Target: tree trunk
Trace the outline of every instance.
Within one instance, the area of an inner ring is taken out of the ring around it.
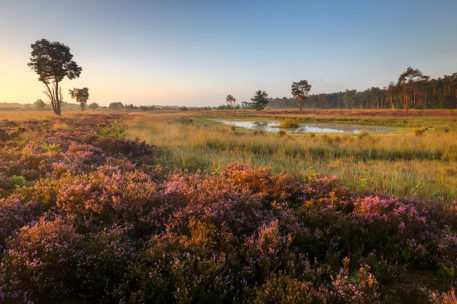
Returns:
[[[55,82],[55,87],[54,102],[52,103],[53,109],[56,115],[61,115],[61,93],[59,90],[59,88],[57,80]]]
[[[427,91],[425,91],[424,96],[424,106],[426,110],[427,108]]]

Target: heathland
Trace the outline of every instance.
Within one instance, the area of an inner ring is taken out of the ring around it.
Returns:
[[[434,202],[457,199],[457,112],[450,110],[409,111],[371,110],[277,110],[266,111],[232,110],[228,111],[187,112],[173,112],[157,114],[141,114],[130,120],[128,132],[130,138],[138,137],[161,148],[163,152],[160,157],[163,164],[169,167],[179,167],[186,170],[193,171],[200,169],[212,172],[233,162],[238,162],[257,167],[270,166],[275,174],[284,171],[298,179],[310,171],[329,176],[337,176],[342,183],[354,191],[365,191],[395,194],[399,196],[419,198]],[[216,124],[211,119],[241,120],[245,119],[282,121],[289,120],[305,123],[340,123],[352,125],[389,126],[395,128],[396,132],[381,133],[337,134],[320,134],[316,133],[294,134],[271,133]]]
[[[454,303],[457,274],[457,142],[457,114],[449,110],[407,111],[306,110],[302,111],[161,111],[150,113],[112,113],[48,115],[41,112],[1,112],[0,133],[0,302],[16,303],[326,303]],[[288,121],[288,128],[309,122],[392,127],[393,132],[345,134],[289,133],[282,128],[277,134],[218,124],[217,119]]]

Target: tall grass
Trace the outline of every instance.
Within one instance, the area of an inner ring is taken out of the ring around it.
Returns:
[[[135,116],[129,123],[128,135],[132,138],[138,137],[156,145],[162,150],[161,164],[171,168],[177,166],[189,171],[201,169],[212,171],[233,162],[239,162],[255,166],[271,166],[274,172],[285,171],[299,179],[312,168],[318,173],[337,176],[345,184],[355,191],[386,192],[402,196],[413,196],[432,201],[451,200],[457,198],[457,146],[455,129],[444,129],[439,127],[443,121],[437,120],[435,127],[423,132],[422,136],[416,136],[413,129],[401,134],[367,134],[363,136],[347,135],[289,135],[280,137],[276,134],[254,132],[239,128],[232,129],[228,126],[218,125],[205,120],[205,116],[197,116],[190,114],[151,114]]]

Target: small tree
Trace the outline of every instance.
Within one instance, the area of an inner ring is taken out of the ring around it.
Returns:
[[[110,102],[109,109],[114,110],[119,110],[124,108],[124,105],[120,102],[112,102],[111,104]]]
[[[32,51],[30,61],[28,64],[39,76],[39,81],[43,82],[47,89],[46,93],[50,99],[53,110],[57,115],[61,115],[61,106],[63,98],[59,84],[64,78],[73,79],[79,77],[82,70],[74,61],[72,61],[73,56],[70,52],[70,48],[62,43],[56,42],[51,42],[46,39],[41,39],[31,45]]]
[[[227,94],[226,101],[227,105],[232,108],[234,108],[236,100],[230,93],[228,96]]]
[[[71,97],[76,100],[80,105],[83,112],[85,107],[85,106],[89,97],[89,95],[88,88],[84,88],[80,89],[74,88],[73,90],[69,90]]]
[[[99,108],[99,105],[98,104],[94,102],[95,103],[91,103],[89,106],[90,109],[95,110]]]
[[[307,98],[308,98],[309,91],[311,90],[311,86],[306,80],[302,80],[298,82],[293,82],[291,88],[292,95],[297,98],[298,104],[299,109],[302,110],[302,101]]]
[[[256,110],[260,110],[264,108],[268,103],[268,94],[264,91],[259,90],[257,91],[256,91],[255,95],[251,100],[253,104],[253,106]]]
[[[44,109],[46,105],[43,100],[39,99],[34,103],[34,105],[38,110],[42,110]]]

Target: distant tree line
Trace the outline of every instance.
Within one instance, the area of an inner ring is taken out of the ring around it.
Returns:
[[[414,108],[418,109],[437,108],[457,108],[457,73],[450,75],[446,75],[438,79],[434,79],[424,75],[418,69],[408,68],[405,72],[400,75],[397,83],[392,82],[387,86],[383,88],[373,87],[363,91],[351,90],[347,90],[343,92],[316,94],[309,95],[303,106],[307,108],[366,108],[383,109],[398,108],[407,109]],[[297,97],[269,98],[268,108],[295,108],[299,107],[299,101]]]
[[[120,110],[139,111],[148,111],[157,110],[157,107],[155,106],[137,106],[132,104],[128,105],[125,105],[121,102],[113,102],[109,104],[108,108],[112,110]]]
[[[259,110],[263,109],[267,105],[269,101],[267,92],[261,90],[257,90],[259,91],[256,91],[254,96],[251,98],[251,102],[242,101],[240,105],[235,105],[236,99],[231,95],[227,95],[226,100],[226,104],[216,107],[215,109],[221,110],[232,109],[254,109]]]

